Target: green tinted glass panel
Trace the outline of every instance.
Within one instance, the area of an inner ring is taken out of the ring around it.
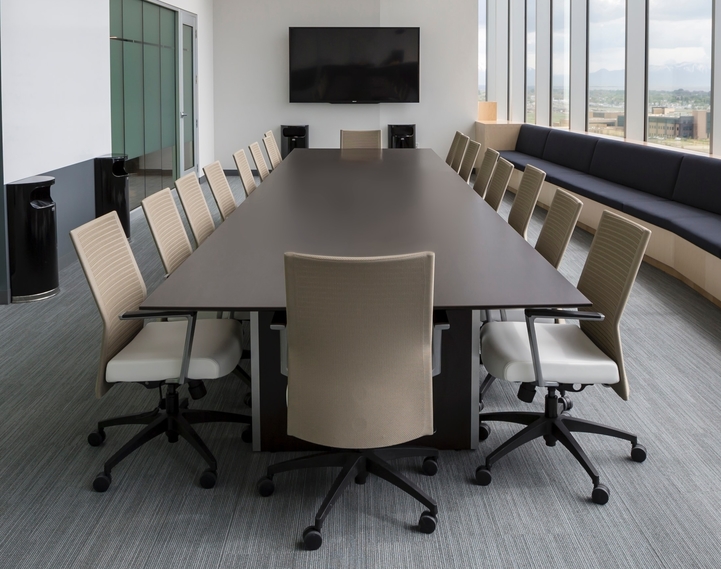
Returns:
[[[160,36],[160,7],[156,5],[147,2],[143,2],[143,41],[146,43],[159,44]]]
[[[122,0],[110,0],[110,37],[122,38]]]
[[[193,28],[183,24],[183,78],[182,76],[183,90],[184,112],[186,115],[184,119],[184,139],[183,143],[184,161],[184,167],[186,170],[194,166],[194,127],[195,122],[194,109],[193,84],[194,80],[193,57]]]
[[[123,38],[131,40],[142,41],[142,4],[141,0],[123,0]]]
[[[161,146],[161,88],[160,65],[160,48],[146,43],[143,47],[144,59],[143,73],[144,77],[144,116],[145,154],[160,150]]]
[[[176,13],[168,9],[160,8],[160,41],[161,45],[176,49]]]
[[[144,154],[143,99],[143,68],[142,45],[123,41],[124,98],[125,108],[125,151],[130,159]]]
[[[162,146],[167,147],[176,144],[176,124],[178,114],[176,110],[176,95],[177,91],[176,70],[176,64],[177,58],[175,49],[166,48],[162,48],[160,54],[161,58],[160,75],[161,109]]]
[[[123,85],[123,45],[121,40],[110,40],[111,64],[111,118],[112,140],[112,153],[125,153],[124,130],[124,108]]]

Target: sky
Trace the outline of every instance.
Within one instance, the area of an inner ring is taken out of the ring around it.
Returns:
[[[649,0],[649,66],[675,65],[685,63],[692,63],[710,68],[712,47],[711,26],[712,0]],[[625,22],[626,0],[589,0],[589,73],[602,69],[621,70],[625,69]],[[486,0],[479,0],[479,74],[485,70],[486,14],[485,6]]]

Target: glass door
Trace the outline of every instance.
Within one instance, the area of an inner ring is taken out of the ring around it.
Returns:
[[[197,171],[197,131],[198,127],[197,112],[197,52],[196,48],[197,32],[197,17],[187,13],[180,13],[180,66],[179,102],[180,116],[179,123],[180,157],[180,174],[183,175],[191,171]]]

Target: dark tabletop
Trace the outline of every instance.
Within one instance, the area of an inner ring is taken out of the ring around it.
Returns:
[[[435,307],[449,308],[580,307],[591,303],[526,242],[430,149],[396,149],[376,151],[323,149],[295,149],[213,234],[140,306],[145,309],[268,310],[285,308],[283,253],[288,251],[324,255],[353,256],[379,256],[424,251],[435,251]]]

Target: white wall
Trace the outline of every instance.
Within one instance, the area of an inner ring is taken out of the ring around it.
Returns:
[[[444,157],[456,129],[472,134],[477,111],[477,0],[471,0],[331,0],[275,0],[271,2],[259,2],[255,0],[215,0],[214,20],[215,88],[215,157],[228,169],[234,168],[232,153],[261,138],[265,131],[272,129],[279,140],[281,124],[309,124],[311,147],[339,147],[339,129],[381,129],[386,144],[387,124],[417,124],[417,141],[421,147],[431,147]],[[421,103],[414,104],[346,105],[314,104],[289,104],[288,99],[288,29],[292,26],[421,26]]]
[[[88,160],[111,151],[109,20],[109,0],[2,0],[2,98],[3,110],[4,178],[6,183]],[[173,0],[171,5],[198,14],[199,134],[200,164],[212,161],[214,154],[213,75],[213,0]]]
[[[4,164],[4,178],[6,183],[80,162],[110,151],[109,2],[95,0],[66,0],[59,2],[36,0],[2,0],[2,85]]]

